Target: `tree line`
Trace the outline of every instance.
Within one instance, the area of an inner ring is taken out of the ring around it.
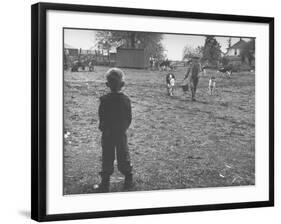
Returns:
[[[206,63],[210,65],[217,66],[220,61],[223,65],[228,63],[228,59],[222,55],[221,46],[213,35],[207,35],[205,39],[205,42],[203,46],[192,47],[188,45],[185,46],[183,50],[183,59],[187,59],[193,56],[193,55],[197,55],[200,59],[201,63],[205,64]],[[241,50],[240,55],[242,62],[246,62],[248,59],[248,63],[251,64],[255,57],[255,40],[253,37],[250,41],[246,42]],[[231,46],[231,38],[229,38],[227,42],[228,42],[228,48],[232,47]]]
[[[152,56],[161,60],[165,57],[164,53],[165,51],[164,47],[162,43],[163,38],[163,34],[157,33],[146,32],[124,31],[97,31],[96,36],[96,47],[109,52],[113,48],[121,47],[130,48],[145,48],[150,56]],[[216,65],[226,59],[224,59],[222,55],[221,46],[216,39],[214,35],[205,35],[205,42],[203,46],[192,47],[187,45],[183,49],[183,60],[189,58],[193,55],[199,55],[201,63],[207,63],[211,65]],[[241,58],[244,63],[247,59],[251,63],[252,60],[254,60],[255,46],[255,39],[251,39],[250,41],[246,43],[240,53]],[[228,40],[228,47],[231,47],[231,37]]]

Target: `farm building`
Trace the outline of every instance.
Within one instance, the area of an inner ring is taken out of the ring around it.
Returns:
[[[125,48],[119,47],[118,49],[117,47],[116,60],[116,67],[138,68],[142,69],[150,67],[149,66],[149,54],[148,54],[146,49],[132,48]]]
[[[78,49],[71,46],[65,43],[64,46],[64,51],[65,55],[76,56],[78,55],[79,51]]]
[[[225,55],[228,56],[240,56],[241,51],[245,46],[247,42],[243,40],[240,37],[240,40],[236,43],[230,47],[228,49]]]
[[[231,64],[235,65],[239,65],[245,63],[251,66],[254,66],[255,64],[255,45],[254,41],[245,42],[241,37],[240,40],[232,46],[228,48],[227,52],[225,53],[225,57],[228,59]],[[241,52],[246,48],[248,49],[252,56],[251,58],[248,56],[244,56],[244,59]]]

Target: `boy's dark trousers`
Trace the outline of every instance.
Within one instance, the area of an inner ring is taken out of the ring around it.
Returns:
[[[125,132],[103,132],[102,135],[102,170],[100,174],[102,178],[109,178],[111,174],[112,174],[114,170],[114,165],[115,155],[116,153],[117,159],[117,163],[118,169],[123,175],[128,176],[132,175],[132,166],[130,160],[129,150],[128,149],[127,136]]]

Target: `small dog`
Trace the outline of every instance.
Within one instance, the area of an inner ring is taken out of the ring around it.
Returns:
[[[216,78],[213,76],[211,76],[209,80],[209,94],[212,95],[214,94],[216,87]]]
[[[166,75],[166,81],[167,91],[169,96],[173,96],[174,95],[175,85],[175,80],[176,82],[175,75],[172,73],[170,73]]]

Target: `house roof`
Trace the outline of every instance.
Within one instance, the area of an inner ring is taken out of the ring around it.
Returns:
[[[247,42],[241,39],[242,40],[240,40],[229,48],[230,49],[240,49],[244,47]]]

